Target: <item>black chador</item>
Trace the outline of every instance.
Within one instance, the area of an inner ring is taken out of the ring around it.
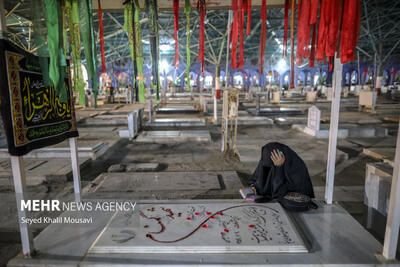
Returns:
[[[261,158],[257,167],[249,184],[255,186],[259,195],[274,199],[278,199],[284,196],[289,192],[297,192],[309,196],[310,198],[314,198],[314,194],[312,185],[308,170],[304,162],[294,151],[284,144],[273,142],[265,145],[262,149]],[[275,166],[271,158],[271,152],[275,149],[283,153],[285,160],[283,166]]]

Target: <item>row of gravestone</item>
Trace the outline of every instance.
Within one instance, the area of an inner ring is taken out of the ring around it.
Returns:
[[[141,109],[135,110],[127,115],[128,126],[128,130],[123,130],[119,131],[120,137],[127,137],[130,139],[132,139],[136,137],[142,128],[144,124],[143,118],[144,116],[144,110],[142,107]]]

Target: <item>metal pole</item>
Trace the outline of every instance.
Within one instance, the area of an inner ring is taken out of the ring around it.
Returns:
[[[79,165],[79,158],[78,153],[77,138],[69,138],[70,148],[71,158],[73,177],[75,200],[77,202],[81,202],[81,181]]]
[[[229,76],[229,52],[230,46],[229,42],[230,38],[230,27],[232,22],[233,12],[231,9],[229,12],[228,19],[228,23],[227,27],[228,27],[227,41],[226,58],[226,63],[225,80],[225,88],[229,87],[228,86]]]
[[[0,0],[0,39],[5,39],[7,31],[6,22],[4,12],[4,0]]]
[[[28,218],[27,212],[22,208],[22,201],[26,199],[25,195],[26,187],[26,179],[25,172],[23,164],[23,156],[11,156],[12,172],[17,205],[18,217],[21,238],[22,248],[23,255],[26,257],[30,257],[34,251],[33,239],[32,234],[29,228],[27,223],[23,221],[22,222],[23,218]]]
[[[361,80],[360,65],[360,55],[358,50],[357,52],[357,56],[358,60],[357,58],[358,64],[358,80],[357,84],[360,85],[361,85]]]
[[[327,166],[326,179],[325,200],[327,204],[332,204],[333,196],[335,170],[337,141],[339,118],[340,101],[342,86],[342,75],[343,65],[340,61],[340,58],[335,57],[334,67],[333,88],[333,97],[331,105],[331,112],[330,129],[329,142],[328,155]]]
[[[396,150],[393,175],[391,189],[389,207],[384,242],[383,252],[383,256],[388,259],[395,259],[396,255],[400,223],[400,209],[398,208],[400,205],[400,169],[400,124],[399,122],[399,128],[398,132]]]

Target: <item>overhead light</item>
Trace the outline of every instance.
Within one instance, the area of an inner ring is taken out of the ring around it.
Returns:
[[[286,61],[284,59],[280,59],[278,63],[278,64],[277,68],[279,72],[281,72],[285,70],[286,70],[287,66]]]
[[[164,52],[170,50],[171,46],[168,44],[161,44],[160,46],[160,50]]]

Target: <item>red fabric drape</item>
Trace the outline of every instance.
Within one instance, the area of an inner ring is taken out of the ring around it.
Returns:
[[[232,31],[231,54],[231,67],[232,69],[236,69],[238,64],[237,63],[237,52],[238,32],[238,0],[233,0],[231,1],[232,5],[231,6],[233,13]]]
[[[287,48],[288,30],[288,16],[289,4],[289,0],[285,0],[284,11],[284,33],[283,50],[283,57],[287,57]]]
[[[175,68],[178,69],[179,67],[179,45],[178,40],[179,22],[179,0],[173,0],[174,21],[174,30],[175,48]]]
[[[266,44],[267,26],[266,22],[267,20],[267,5],[266,0],[262,0],[261,15],[261,32],[259,56],[259,70],[260,74],[263,74],[264,60]]]
[[[298,24],[297,43],[296,64],[299,65],[302,63],[302,58],[310,58],[310,48],[309,50],[310,42],[310,32],[311,28],[310,19],[311,0],[299,0],[298,5]]]
[[[315,63],[315,59],[316,41],[317,38],[316,33],[317,33],[316,28],[317,30],[316,24],[313,24],[312,27],[312,32],[313,30],[312,36],[312,40],[310,56],[309,65],[310,67],[314,67]]]
[[[252,15],[251,10],[252,2],[251,0],[247,0],[247,8],[246,6],[247,12],[247,26],[246,35],[250,35],[251,29],[251,13]]]
[[[312,36],[311,47],[309,65],[310,67],[314,67],[315,61],[316,42],[317,40],[317,24],[318,10],[318,6],[319,0],[312,0],[311,5],[310,21],[308,22],[311,24],[312,32]]]
[[[318,61],[323,61],[327,58],[330,65],[330,71],[332,71],[333,65],[333,59],[335,55],[336,49],[336,43],[339,37],[339,30],[340,16],[342,11],[341,4],[341,0],[325,0],[321,2],[320,12],[320,16],[318,32],[317,50],[316,57]]]
[[[244,1],[246,0],[239,0],[239,20],[238,24],[239,30],[239,57],[238,68],[242,68],[244,64],[244,50],[243,52],[244,46],[244,16],[245,8]]]
[[[359,30],[360,26],[361,10],[361,0],[345,0],[344,4],[343,13],[343,19],[341,33],[341,61],[343,64],[354,60],[355,54],[355,48],[358,43]]]
[[[205,41],[205,34],[204,30],[205,30],[204,26],[204,22],[206,14],[206,4],[205,0],[198,0],[197,5],[197,10],[198,10],[200,14],[200,18],[199,37],[199,46],[198,61],[202,62],[201,63],[201,73],[205,72],[204,71],[204,61]]]
[[[98,0],[98,6],[99,24],[99,31],[100,43],[101,55],[102,73],[105,73],[106,71],[105,58],[104,37],[103,20],[100,0]]]
[[[291,20],[290,24],[291,32],[291,50],[290,69],[290,89],[294,89],[295,85],[294,84],[294,69],[295,59],[294,52],[295,54],[294,47],[294,32],[295,24],[296,8],[295,3],[296,5],[296,1],[292,0],[291,5],[291,10],[292,8],[291,15]]]

